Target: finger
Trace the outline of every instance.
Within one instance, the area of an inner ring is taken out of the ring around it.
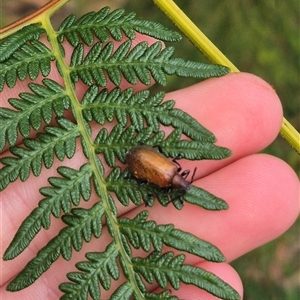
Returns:
[[[275,139],[279,132],[282,121],[282,109],[280,101],[273,88],[263,80],[251,74],[243,73],[234,73],[218,78],[213,78],[187,88],[170,93],[165,97],[168,99],[175,99],[177,107],[185,111],[195,118],[205,127],[215,134],[217,140],[216,144],[221,146],[226,147],[232,151],[232,156],[224,160],[218,161],[211,161],[183,162],[183,168],[193,169],[197,165],[196,179],[203,176],[244,156],[255,153],[263,149],[267,146]]]
[[[157,201],[153,207],[149,208],[150,214],[149,219],[155,219],[159,224],[172,223],[177,228],[182,229],[208,241],[217,246],[225,256],[227,261],[231,261],[252,250],[274,239],[286,231],[295,221],[299,213],[299,181],[293,170],[284,162],[274,157],[262,153],[245,157],[219,170],[214,173],[192,183],[225,200],[229,204],[229,209],[225,211],[207,211],[199,207],[185,203],[182,211],[178,211],[170,205],[166,208],[159,208]],[[188,263],[196,263],[194,259]]]
[[[279,122],[281,115],[281,108],[277,98],[272,89],[268,87],[254,76],[246,74],[237,74],[215,79],[213,80],[218,89],[224,90],[228,93],[219,93],[215,97],[211,97],[208,91],[214,91],[211,85],[212,79],[189,88],[172,93],[167,98],[175,98],[181,106],[185,105],[184,99],[190,99],[190,106],[194,108],[192,112],[196,118],[200,118],[200,122],[206,122],[210,130],[215,130],[220,144],[233,149],[233,159],[249,153],[241,144],[245,143],[245,135],[249,141],[255,141],[249,145],[251,152],[258,149],[275,136],[279,126],[270,125],[271,116],[274,123]],[[43,170],[42,176],[36,178],[32,176],[28,179],[26,183],[22,183],[18,180],[10,184],[6,190],[2,193],[3,217],[3,224],[5,224],[3,243],[5,249],[22,221],[36,206],[41,197],[37,189],[42,186],[48,186],[47,177],[56,175],[56,167],[61,164],[56,160],[52,169],[48,170]],[[240,98],[234,90],[234,86],[247,86],[253,97],[252,101],[248,98],[249,106],[253,105],[253,109],[239,109],[238,113],[234,113],[235,109],[240,106]],[[209,162],[201,161],[193,164],[199,166],[196,174],[198,178],[203,174],[207,174],[221,165],[225,162]],[[86,160],[82,154],[81,148],[78,146],[78,152],[73,159],[64,161],[63,164],[78,169]],[[251,119],[260,119],[265,120],[265,125],[260,130],[260,134],[258,134],[253,130],[251,122],[244,122],[248,117],[248,112],[252,110]],[[211,110],[210,106],[212,99],[214,99],[214,107],[220,107],[230,99],[232,112],[225,108],[221,110]],[[238,140],[233,137],[238,135],[242,126],[244,134]],[[256,95],[261,93],[264,94],[264,101]],[[230,121],[230,134],[225,124]],[[201,109],[196,109],[200,98],[201,100]],[[98,199],[94,194],[90,203]],[[227,117],[232,114],[240,117],[237,118]],[[207,81],[211,88],[209,89],[205,86]],[[182,166],[185,167],[189,165],[185,161]],[[14,215],[15,210],[19,212],[17,216]],[[187,91],[192,95],[187,98]],[[230,89],[226,88],[227,84],[231,85]],[[218,126],[214,125],[213,121],[217,122]],[[254,136],[250,135],[254,131]],[[185,110],[189,107],[183,107]],[[125,209],[128,210],[133,206]],[[125,212],[124,208],[121,213]],[[236,81],[235,85],[232,81]]]
[[[166,97],[166,99],[174,99],[177,101],[176,105],[185,110],[201,122],[217,136],[218,144],[231,149],[233,153],[232,157],[219,161],[204,161],[190,162],[184,161],[181,167],[193,169],[196,165],[198,167],[196,179],[203,176],[243,156],[254,153],[260,150],[270,143],[276,136],[279,130],[282,118],[282,112],[279,100],[272,88],[263,81],[252,75],[239,73],[240,74],[232,74],[219,78],[209,80],[185,89],[170,93]],[[80,165],[86,160],[82,155],[71,160],[64,161],[64,164],[75,167]],[[23,186],[26,190],[29,185],[20,185],[19,181],[11,184],[11,192],[19,190],[20,194],[24,196]],[[45,181],[43,176],[33,179],[39,187],[39,180]],[[36,202],[36,191],[34,195],[27,195]],[[25,190],[25,194],[30,193],[33,189],[29,191]],[[45,170],[45,177],[50,172]],[[53,166],[60,165],[60,162]],[[81,148],[78,148],[78,154]]]
[[[199,186],[226,200],[229,205],[229,210],[217,212],[205,210],[186,203],[182,211],[178,211],[170,205],[164,209],[156,202],[154,206],[148,209],[150,214],[149,219],[154,220],[159,224],[174,224],[178,228],[191,233],[217,246],[225,256],[228,262],[235,259],[249,251],[277,237],[290,227],[299,214],[299,182],[297,177],[290,167],[280,160],[271,156],[259,154],[246,157],[194,183]],[[109,234],[104,230],[100,240],[93,240],[90,244],[85,243],[81,253],[74,252],[70,263],[61,259],[52,266],[50,272],[45,273],[42,277],[46,277],[48,282],[52,280],[51,272],[58,272],[60,268],[66,272],[71,271],[76,261],[84,260],[83,254],[87,251],[103,251],[111,240]],[[14,272],[19,272],[26,262],[33,257],[42,243],[40,234],[26,252],[11,262],[4,262],[3,267],[4,281],[8,281],[13,276]],[[126,217],[132,218],[145,207],[139,207],[127,213]],[[192,256],[187,256],[187,263],[192,264],[199,263],[199,258]],[[64,280],[64,274],[57,274],[56,279]]]

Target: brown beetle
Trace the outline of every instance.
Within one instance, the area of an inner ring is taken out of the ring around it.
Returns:
[[[126,155],[126,159],[129,169],[134,177],[142,181],[146,181],[154,184],[162,188],[173,188],[182,190],[183,192],[187,191],[190,187],[190,183],[185,179],[191,171],[187,170],[179,174],[181,168],[174,158],[172,161],[169,160],[162,154],[156,149],[148,146],[141,145],[130,149]]]

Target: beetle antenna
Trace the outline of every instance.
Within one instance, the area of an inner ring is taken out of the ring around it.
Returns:
[[[193,183],[195,174],[197,169],[197,167],[195,167],[195,168],[192,175],[190,183]]]

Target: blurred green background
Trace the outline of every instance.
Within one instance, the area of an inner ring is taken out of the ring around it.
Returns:
[[[300,132],[300,5],[299,0],[280,1],[276,0],[246,0],[236,1],[214,0],[207,1],[203,0],[178,0],[175,1],[194,22],[237,67],[242,71],[253,73],[263,78],[275,88],[282,101],[285,118],[289,120],[296,129]],[[262,247],[257,249],[233,262],[234,266],[241,275],[244,284],[246,300],[262,299],[273,300],[300,300],[300,219],[283,235]],[[73,0],[58,13],[54,16],[53,21],[59,24],[65,16],[73,12],[79,16],[86,12],[93,10],[98,10],[102,7],[108,5],[113,8],[124,7],[128,12],[135,11],[139,17],[160,22],[170,28],[175,28],[165,15],[161,13],[151,0],[112,0],[108,1],[82,0]],[[1,27],[6,25],[28,14],[47,2],[42,0],[1,0]],[[299,157],[287,144],[280,136],[264,151],[284,159],[300,176],[300,162]],[[205,61],[204,57],[185,39],[177,45],[176,55],[190,60]],[[171,90],[192,84],[195,80],[171,77],[167,89]]]

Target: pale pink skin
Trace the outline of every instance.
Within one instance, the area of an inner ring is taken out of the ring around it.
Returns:
[[[199,237],[209,241],[221,249],[227,260],[226,264],[215,264],[204,262],[192,256],[187,256],[187,262],[204,268],[213,272],[231,285],[242,295],[243,289],[239,274],[227,263],[246,253],[274,239],[283,233],[293,224],[299,213],[299,180],[291,167],[278,158],[265,154],[255,154],[270,144],[278,134],[282,119],[282,110],[279,98],[271,86],[261,79],[251,74],[241,73],[207,80],[184,89],[167,94],[166,99],[176,99],[176,107],[183,109],[216,135],[218,141],[217,144],[231,149],[233,154],[230,158],[219,161],[203,161],[189,162],[181,160],[182,170],[198,168],[193,184],[207,190],[229,203],[229,210],[217,212],[209,211],[188,204],[179,212],[171,205],[162,208],[156,201],[153,207],[149,208],[150,214],[149,218],[163,224],[170,223],[183,230],[191,232]],[[11,300],[15,299],[32,300],[42,299],[47,300],[58,299],[62,294],[57,287],[59,283],[66,281],[66,273],[75,270],[74,266],[75,262],[84,260],[83,253],[90,251],[103,251],[110,239],[105,229],[102,238],[84,245],[82,254],[74,251],[70,262],[60,259],[30,287],[17,293],[11,293],[4,290],[7,283],[18,274],[29,260],[34,257],[39,249],[62,228],[63,224],[58,220],[53,220],[51,229],[40,233],[23,253],[13,261],[1,262],[1,277],[0,298]],[[18,180],[10,185],[0,196],[1,206],[1,257],[23,220],[36,206],[41,197],[37,188],[47,185],[47,177],[57,175],[53,168],[49,170],[43,170],[43,175],[37,178],[31,176],[24,184]],[[205,292],[192,286],[183,285],[180,290],[174,292],[180,299],[189,295],[189,299],[217,299]],[[0,102],[2,107],[8,107],[7,99],[18,95],[25,83],[20,83],[15,90],[6,89],[1,93]],[[117,200],[118,212],[124,216],[133,217],[140,211],[145,209],[144,204],[137,208],[132,204],[126,207],[119,205]],[[66,160],[63,164],[78,169],[84,161],[78,144],[78,153],[70,160]],[[138,34],[135,44],[145,39],[153,43],[153,39]],[[98,199],[94,194],[86,206],[91,207]],[[78,93],[82,94],[87,87],[78,85]],[[103,291],[102,298],[109,298],[109,294]],[[138,85],[135,90],[141,90],[144,86]],[[62,165],[57,159],[54,166]],[[151,286],[149,290],[155,290],[157,286]],[[6,151],[0,156],[7,156]],[[124,87],[129,86],[124,82]],[[52,74],[53,78],[58,75]]]

